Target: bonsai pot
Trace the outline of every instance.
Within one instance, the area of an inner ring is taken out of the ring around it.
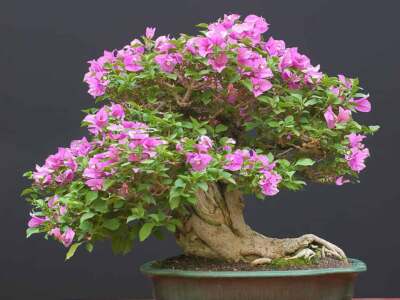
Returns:
[[[361,260],[349,259],[350,267],[299,270],[269,271],[188,271],[173,269],[157,268],[154,261],[141,265],[141,271],[152,279],[154,287],[154,296],[156,300],[277,300],[343,300],[352,299],[354,282],[359,272],[367,271],[366,265]]]

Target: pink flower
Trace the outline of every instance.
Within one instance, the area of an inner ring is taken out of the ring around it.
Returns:
[[[108,114],[106,108],[107,107],[103,107],[94,115],[87,115],[83,120],[84,122],[88,122],[89,123],[88,130],[93,134],[97,134],[101,132],[103,127],[105,127],[108,123]]]
[[[220,53],[220,54],[213,58],[209,58],[208,61],[208,62],[212,67],[213,69],[219,73],[221,73],[224,68],[225,68],[228,61],[228,59],[225,53]]]
[[[56,227],[51,230],[49,234],[50,235],[54,236],[54,238],[61,242],[62,242],[65,247],[69,247],[72,244],[75,234],[74,230],[68,227],[66,231],[62,234],[60,228]]]
[[[73,229],[69,228],[67,228],[67,230],[62,234],[61,239],[60,239],[63,244],[65,247],[69,247],[72,244],[75,233]]]
[[[86,185],[92,189],[90,190],[102,190],[103,188],[104,180],[103,178],[100,178],[96,179],[90,179],[85,182]]]
[[[112,105],[110,107],[110,111],[112,116],[119,119],[123,119],[125,116],[124,108],[120,104],[116,104],[112,103]]]
[[[237,171],[241,169],[244,161],[244,157],[242,151],[238,150],[237,150],[232,154],[227,154],[225,157],[227,164],[224,165],[224,169],[226,169],[232,171]]]
[[[59,198],[58,195],[54,195],[54,196],[48,199],[48,206],[49,208],[53,208],[56,204]]]
[[[196,147],[199,152],[205,152],[205,153],[209,151],[213,146],[213,141],[207,136],[201,136],[199,139],[199,141]]]
[[[285,48],[285,42],[282,40],[276,40],[272,37],[270,37],[268,41],[265,43],[263,48],[268,52],[270,56],[281,56],[284,54]]]
[[[159,65],[161,70],[168,73],[171,73],[174,69],[176,65],[182,63],[182,56],[178,53],[174,53],[170,54],[161,54],[157,55],[154,59],[157,64]]]
[[[336,123],[336,116],[333,111],[331,106],[329,106],[324,114],[325,119],[328,127],[329,128],[331,129],[335,127]]]
[[[263,174],[262,178],[259,182],[259,184],[261,188],[261,190],[264,195],[271,196],[275,195],[279,192],[278,185],[281,182],[282,178],[279,174],[269,171],[265,170],[261,173]]]
[[[212,44],[214,46],[220,47],[221,48],[225,48],[226,45],[225,40],[226,35],[227,37],[227,32],[225,27],[221,24],[216,23],[209,25],[209,31],[205,34],[206,36]]]
[[[126,70],[128,71],[135,72],[142,70],[143,70],[143,68],[140,63],[141,59],[141,55],[139,54],[133,54],[126,53],[123,58],[123,62]]]
[[[184,149],[181,143],[177,143],[175,149],[176,147],[176,151],[178,152],[182,152]]]
[[[263,17],[255,16],[257,15],[249,15],[244,19],[244,23],[250,24],[253,26],[253,30],[257,33],[261,33],[260,34],[264,33],[268,30],[269,26],[269,25],[265,20]]]
[[[68,183],[72,181],[74,177],[74,174],[72,170],[71,169],[67,169],[67,170],[63,172],[59,175],[57,176],[55,180],[60,184],[64,184]]]
[[[213,42],[212,44],[211,40],[205,37],[197,37],[195,40],[195,45],[196,45],[198,50],[198,54],[203,57],[205,57],[212,52]]]
[[[94,97],[96,97],[104,95],[109,81],[103,79],[103,74],[99,73],[93,76],[88,73],[85,76],[84,80],[89,86],[88,93]]]
[[[81,156],[85,156],[89,153],[92,148],[92,146],[84,136],[81,140],[73,140],[70,144],[70,148],[73,155],[78,157]]]
[[[337,178],[335,182],[336,184],[336,185],[340,186],[346,183],[348,183],[351,181],[347,179],[343,179],[345,178],[342,176],[341,176]]]
[[[230,29],[240,17],[240,15],[236,14],[226,15],[225,13],[224,18],[221,23],[226,29]]]
[[[351,134],[347,136],[349,141],[349,143],[351,148],[356,147],[362,147],[361,141],[362,142],[366,137],[365,135],[361,135],[353,133],[351,133]]]
[[[48,220],[46,217],[38,217],[32,214],[31,213],[31,218],[28,223],[28,227],[31,228],[37,227],[41,225],[43,223]]]
[[[35,182],[36,183],[40,185],[47,185],[51,183],[52,179],[51,175],[53,171],[54,170],[52,170],[46,166],[39,167],[41,166],[37,165],[36,166],[36,170],[37,171],[33,172],[33,178]]]
[[[170,42],[170,38],[166,36],[159,36],[155,41],[155,50],[161,52],[166,53],[171,49],[177,48],[175,46],[175,45]]]
[[[324,114],[324,115],[328,128],[332,129],[333,128],[336,126],[336,123],[343,123],[349,121],[349,120],[351,117],[351,111],[346,109],[344,109],[341,107],[339,107],[339,112],[337,116],[335,114],[333,111],[331,106],[329,106]]]
[[[234,104],[236,101],[238,95],[238,91],[234,86],[232,83],[229,83],[227,87],[227,102],[231,104]]]
[[[366,166],[365,163],[365,159],[369,157],[370,156],[369,151],[366,147],[362,149],[358,147],[354,147],[350,149],[350,154],[347,154],[345,157],[350,168],[354,171],[359,172],[363,170]]]
[[[153,38],[155,33],[156,29],[155,27],[147,27],[145,33],[146,38],[151,39]]]
[[[349,100],[354,103],[355,103],[355,109],[361,112],[370,112],[371,110],[371,104],[367,96],[364,98]]]
[[[186,152],[186,162],[189,163],[194,171],[200,171],[198,172],[204,171],[212,160],[212,158],[211,156],[207,154],[199,153],[188,152],[187,154]]]
[[[350,120],[351,116],[351,111],[346,109],[344,109],[341,107],[339,107],[339,112],[337,118],[337,122],[340,123],[344,123]]]
[[[252,91],[255,97],[257,97],[265,92],[272,88],[272,86],[271,82],[265,79],[253,78],[251,78],[252,86]]]
[[[352,83],[350,79],[346,79],[346,77],[344,75],[340,74],[338,76],[339,81],[348,89],[351,89],[352,87]]]

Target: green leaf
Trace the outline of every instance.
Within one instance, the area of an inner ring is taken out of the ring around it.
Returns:
[[[174,186],[177,187],[183,188],[187,185],[186,184],[182,179],[179,178],[175,181]]]
[[[92,205],[95,211],[102,213],[106,213],[108,210],[108,206],[106,201],[102,199],[97,199]]]
[[[253,87],[252,82],[248,79],[242,79],[244,80],[240,80],[240,83],[244,86],[250,91],[252,91]]]
[[[23,190],[20,195],[23,196],[25,196],[33,192],[33,189],[31,188],[27,188]]]
[[[154,224],[152,223],[145,223],[141,228],[139,232],[139,239],[141,242],[147,239],[150,235],[154,227]]]
[[[92,203],[92,202],[98,198],[98,192],[96,191],[88,191],[85,196],[85,200],[88,205]]]
[[[115,218],[107,220],[103,223],[103,225],[104,227],[112,231],[114,231],[118,229],[120,225],[120,223],[119,219]]]
[[[116,181],[112,179],[107,179],[104,181],[103,190],[108,190]]]
[[[94,215],[95,217],[95,213],[91,212],[86,212],[88,213],[83,214],[80,219],[80,223],[82,223],[87,220],[93,217]]]
[[[216,134],[217,133],[220,133],[225,131],[229,128],[228,127],[222,124],[218,124],[215,129]]]
[[[208,184],[205,182],[199,182],[198,181],[197,186],[203,190],[205,192],[209,191],[208,190]]]
[[[86,251],[87,250],[90,254],[92,252],[94,247],[92,243],[89,242],[85,244]]]
[[[295,164],[295,166],[312,166],[315,162],[315,161],[309,158],[301,158],[303,159],[299,159]]]
[[[170,197],[169,200],[169,205],[172,210],[177,208],[179,206],[180,202],[180,197],[176,196],[174,197]]]
[[[66,256],[65,260],[69,260],[75,253],[77,249],[82,243],[82,242],[78,243],[75,243],[72,245],[70,247],[66,255]]]
[[[32,228],[28,228],[26,231],[26,238],[29,238],[31,235],[36,234],[42,231],[40,229],[39,227],[34,227]]]

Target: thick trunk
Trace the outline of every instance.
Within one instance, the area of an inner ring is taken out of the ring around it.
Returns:
[[[211,183],[207,192],[199,191],[197,196],[198,200],[194,208],[193,214],[186,220],[183,227],[176,235],[177,242],[181,247],[185,254],[213,258],[219,258],[228,261],[240,261],[253,262],[260,258],[272,259],[290,256],[302,249],[306,248],[312,244],[316,244],[326,248],[327,253],[337,257],[345,258],[343,251],[339,248],[332,244],[311,234],[305,235],[298,238],[280,239],[267,237],[254,231],[245,223],[243,214],[244,204],[240,191],[228,191],[222,188],[216,183]]]

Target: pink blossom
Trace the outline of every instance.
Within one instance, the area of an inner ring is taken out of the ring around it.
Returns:
[[[205,37],[199,37],[195,39],[195,45],[196,45],[198,50],[198,54],[203,57],[205,57],[212,52],[213,42],[212,44],[211,40]]]
[[[225,48],[226,44],[225,42],[225,38],[228,34],[226,28],[221,24],[215,23],[209,25],[209,31],[205,34],[206,36],[212,44],[214,46],[216,46],[220,48]]]
[[[232,154],[229,154],[225,155],[225,158],[227,162],[224,166],[224,170],[225,169],[232,171],[237,171],[241,169],[244,161],[244,156],[242,152],[243,151],[237,150]]]
[[[75,156],[79,157],[80,156],[85,156],[89,153],[92,148],[92,146],[88,141],[86,137],[84,137],[80,140],[73,140],[70,144],[71,153]]]
[[[83,120],[84,122],[88,122],[89,123],[88,130],[93,134],[97,134],[101,132],[103,127],[105,127],[108,123],[108,114],[106,108],[107,107],[103,107],[94,115],[87,115]]]
[[[178,142],[175,147],[177,152],[182,152],[184,149],[182,144]]]
[[[59,212],[61,216],[65,215],[66,214],[68,210],[66,206],[60,206],[59,208]]]
[[[87,73],[85,76],[84,80],[89,86],[88,93],[94,97],[96,97],[104,95],[109,81],[103,79],[103,74],[99,73],[93,76]]]
[[[54,195],[54,196],[48,199],[48,206],[49,208],[53,208],[56,204],[57,203],[59,198],[58,195]]]
[[[265,43],[263,48],[268,52],[270,56],[281,56],[284,54],[285,48],[285,42],[282,40],[276,40],[272,37],[270,37],[268,41]]]
[[[264,33],[268,30],[269,26],[269,25],[265,20],[263,17],[261,17],[254,15],[249,15],[244,19],[244,23],[251,24],[253,25],[253,29],[256,33],[260,33],[260,34]]]
[[[126,70],[128,71],[135,72],[142,70],[143,70],[143,65],[142,67],[140,63],[141,59],[141,55],[137,54],[133,54],[126,53],[123,58],[123,62]]]
[[[60,228],[56,227],[57,228],[53,228],[49,233],[49,235],[54,236],[55,239],[60,240],[61,240],[62,233],[61,232]]]
[[[344,123],[350,120],[351,116],[351,111],[347,109],[343,109],[342,107],[339,107],[339,112],[337,116],[337,122],[340,123]]]
[[[182,56],[178,53],[173,53],[171,54],[161,54],[157,55],[154,59],[157,64],[159,65],[161,70],[165,72],[170,73],[175,69],[176,64],[180,64],[182,61]]]
[[[33,178],[35,182],[36,183],[40,185],[47,185],[51,183],[52,179],[51,175],[53,171],[54,170],[52,170],[46,166],[39,167],[41,166],[37,165],[36,166],[36,170],[37,171],[33,172]]]
[[[333,128],[336,126],[336,123],[343,123],[348,121],[351,117],[351,111],[346,109],[344,109],[341,107],[339,107],[339,112],[337,117],[333,111],[331,106],[329,106],[324,114],[324,115],[328,128],[332,129]]]
[[[300,54],[298,51],[297,47],[292,47],[294,48],[287,48],[284,53],[282,57],[280,59],[279,66],[278,66],[280,71],[284,71],[283,70],[288,67],[293,67],[302,70],[309,68],[311,66],[309,58],[305,55]]]
[[[155,41],[155,50],[161,52],[166,53],[170,50],[176,48],[175,45],[170,42],[170,38],[166,36],[159,36]]]
[[[96,179],[90,179],[85,182],[86,185],[92,189],[90,190],[102,190],[103,188],[104,180],[103,178],[100,178]]]
[[[336,184],[336,185],[340,186],[346,183],[348,183],[351,181],[347,179],[343,179],[345,178],[342,176],[341,176],[337,178],[335,182]]]
[[[125,115],[124,109],[121,104],[116,104],[112,103],[112,105],[110,107],[110,111],[112,116],[116,118],[123,119]]]
[[[208,63],[212,66],[213,69],[219,73],[221,73],[224,68],[225,68],[228,61],[228,59],[225,53],[221,53],[216,56],[216,57],[208,59]]]
[[[365,135],[361,135],[353,133],[351,133],[351,134],[347,136],[349,141],[349,143],[351,148],[356,147],[362,147],[361,141],[362,142],[366,137]]]
[[[221,23],[226,29],[230,29],[240,17],[241,16],[237,14],[233,14],[227,15],[225,13],[224,18]]]
[[[74,230],[68,227],[66,231],[63,233],[59,239],[63,244],[65,247],[69,247],[72,244],[75,234]]]
[[[310,66],[306,68],[303,72],[305,74],[304,79],[305,82],[311,84],[318,82],[322,79],[323,75],[323,73],[319,71],[320,67],[320,65],[315,66],[315,67],[310,65]]]
[[[229,83],[227,87],[227,102],[231,104],[234,104],[236,101],[238,95],[238,91],[234,86],[232,83]]]
[[[278,185],[281,182],[282,178],[279,174],[269,171],[265,170],[261,173],[263,174],[262,178],[259,182],[261,189],[261,190],[264,195],[271,196],[275,195],[279,192]]]
[[[365,163],[365,159],[369,157],[370,156],[369,151],[367,148],[352,147],[350,150],[350,153],[345,156],[345,160],[346,159],[348,164],[353,171],[359,172],[363,170],[366,166]]]
[[[351,89],[352,87],[352,83],[350,79],[346,79],[346,77],[344,75],[340,74],[338,76],[339,81],[348,89]]]
[[[198,172],[204,171],[212,160],[212,158],[210,155],[202,153],[197,153],[189,152],[187,153],[186,154],[186,162],[189,163],[194,171],[200,171]]]
[[[272,88],[272,86],[271,82],[265,79],[253,78],[251,78],[252,86],[252,91],[255,97],[257,97],[265,92]]]
[[[363,98],[350,100],[351,102],[355,103],[355,109],[361,112],[370,112],[371,110],[371,104],[367,96]]]
[[[197,145],[196,143],[196,147],[199,152],[201,152],[205,153],[209,151],[213,146],[213,141],[207,136],[201,136],[199,139],[199,141]]]
[[[156,29],[155,27],[147,27],[145,33],[146,38],[151,39],[153,38],[155,33]]]
[[[68,183],[72,181],[74,177],[74,173],[71,169],[67,169],[67,170],[63,172],[59,175],[57,176],[55,180],[60,184],[64,184]]]
[[[41,225],[43,223],[48,220],[46,217],[39,217],[32,214],[31,213],[31,218],[28,223],[28,227],[31,228],[37,227]]]

